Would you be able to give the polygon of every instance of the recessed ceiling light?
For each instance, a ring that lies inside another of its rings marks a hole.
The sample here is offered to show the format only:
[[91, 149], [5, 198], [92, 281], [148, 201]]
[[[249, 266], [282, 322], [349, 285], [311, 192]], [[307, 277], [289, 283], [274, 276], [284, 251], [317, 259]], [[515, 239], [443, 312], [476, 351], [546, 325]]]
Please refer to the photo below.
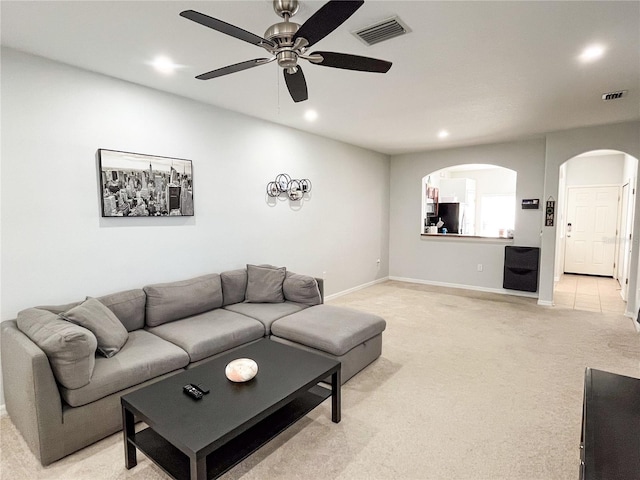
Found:
[[312, 122], [316, 120], [318, 116], [318, 113], [314, 110], [307, 110], [304, 115], [304, 117], [307, 121]]
[[438, 133], [438, 137], [441, 139], [447, 138], [449, 136], [449, 132], [446, 130], [442, 130]]
[[150, 64], [158, 71], [165, 74], [169, 74], [174, 73], [177, 68], [179, 68], [179, 65], [177, 65], [169, 58], [165, 56], [157, 56]]
[[595, 60], [599, 58], [603, 55], [605, 50], [603, 46], [599, 45], [591, 45], [584, 49], [579, 58], [584, 62], [590, 62]]

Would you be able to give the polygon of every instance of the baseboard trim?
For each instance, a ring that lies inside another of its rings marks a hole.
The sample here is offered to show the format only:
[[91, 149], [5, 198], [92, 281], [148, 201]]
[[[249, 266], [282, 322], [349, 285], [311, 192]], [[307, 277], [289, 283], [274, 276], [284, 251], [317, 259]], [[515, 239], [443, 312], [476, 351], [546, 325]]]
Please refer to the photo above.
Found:
[[391, 280], [409, 283], [413, 283], [437, 286], [469, 290], [508, 295], [512, 295], [533, 298], [538, 298], [537, 293], [515, 291], [511, 290], [494, 288], [452, 283], [432, 281], [402, 277], [389, 276], [389, 280]]
[[0, 407], [0, 417], [3, 417], [8, 415], [5, 404], [1, 404]]
[[390, 279], [389, 277], [384, 277], [379, 279], [342, 291], [325, 297], [325, 301], [333, 300], [337, 298], [354, 292], [377, 284], [382, 283]]

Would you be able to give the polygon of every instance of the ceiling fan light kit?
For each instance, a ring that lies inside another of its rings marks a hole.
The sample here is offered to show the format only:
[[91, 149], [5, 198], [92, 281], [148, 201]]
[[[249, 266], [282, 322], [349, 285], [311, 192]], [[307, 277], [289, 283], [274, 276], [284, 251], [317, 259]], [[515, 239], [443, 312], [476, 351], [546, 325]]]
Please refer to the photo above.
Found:
[[285, 20], [272, 25], [265, 31], [264, 38], [223, 21], [193, 10], [186, 10], [179, 14], [185, 18], [217, 31], [263, 48], [272, 56], [268, 58], [258, 58], [223, 67], [197, 76], [197, 79], [206, 80], [237, 72], [276, 61], [283, 70], [286, 85], [294, 102], [301, 102], [308, 99], [308, 94], [306, 80], [299, 64], [300, 58], [316, 65], [342, 69], [378, 73], [385, 73], [393, 66], [391, 62], [367, 57], [333, 52], [306, 52], [310, 47], [324, 38], [341, 25], [364, 4], [364, 0], [331, 0], [325, 4], [302, 25], [289, 20], [299, 9], [299, 0], [273, 0], [274, 11]]

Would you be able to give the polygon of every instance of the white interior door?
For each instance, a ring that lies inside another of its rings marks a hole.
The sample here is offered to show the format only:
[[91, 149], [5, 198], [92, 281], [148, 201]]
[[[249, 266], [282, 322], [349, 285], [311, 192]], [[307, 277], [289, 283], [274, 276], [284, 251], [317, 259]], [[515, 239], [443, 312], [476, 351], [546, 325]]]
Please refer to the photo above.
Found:
[[619, 274], [618, 279], [621, 286], [621, 293], [623, 300], [627, 301], [628, 285], [629, 257], [630, 257], [631, 243], [630, 234], [632, 230], [632, 225], [629, 207], [629, 194], [630, 186], [628, 182], [622, 187], [621, 204], [621, 216], [619, 238], [620, 242], [620, 246], [617, 264]]
[[626, 230], [626, 220], [628, 209], [628, 193], [629, 185], [628, 183], [622, 186], [621, 194], [620, 211], [620, 216], [618, 224], [618, 236], [617, 240], [618, 250], [616, 256], [616, 262], [615, 277], [622, 286], [625, 278], [624, 275], [623, 267], [624, 261], [625, 242]]
[[589, 274], [607, 276], [613, 276], [616, 240], [616, 228], [618, 213], [619, 186], [608, 186], [606, 187], [569, 187], [567, 198], [566, 242], [564, 272], [568, 273]]

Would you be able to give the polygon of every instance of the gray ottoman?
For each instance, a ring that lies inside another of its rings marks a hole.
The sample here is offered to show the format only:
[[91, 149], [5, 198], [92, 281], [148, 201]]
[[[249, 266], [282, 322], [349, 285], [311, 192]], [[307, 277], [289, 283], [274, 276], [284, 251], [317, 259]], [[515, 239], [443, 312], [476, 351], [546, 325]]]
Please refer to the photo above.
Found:
[[310, 351], [322, 354], [338, 360], [342, 362], [341, 383], [345, 382], [381, 355], [382, 339], [382, 333], [386, 327], [386, 321], [379, 316], [351, 309], [323, 304], [311, 307], [280, 319], [274, 322], [271, 327], [272, 340], [287, 344]]

